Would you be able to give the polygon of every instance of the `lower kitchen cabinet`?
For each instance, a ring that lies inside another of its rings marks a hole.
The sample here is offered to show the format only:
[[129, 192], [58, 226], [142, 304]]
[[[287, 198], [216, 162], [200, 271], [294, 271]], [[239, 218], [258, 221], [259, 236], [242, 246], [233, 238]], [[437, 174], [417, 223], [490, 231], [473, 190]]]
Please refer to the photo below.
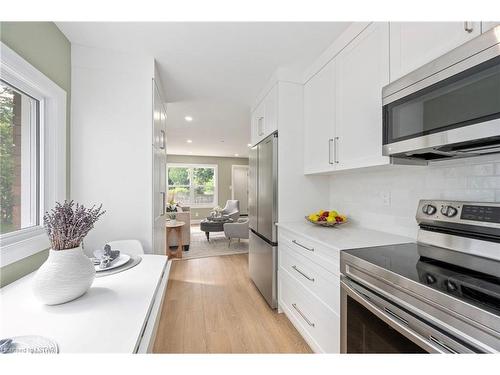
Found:
[[280, 229], [278, 263], [278, 293], [279, 307], [287, 316], [308, 343], [314, 352], [325, 353], [339, 353], [340, 347], [340, 280], [338, 263], [339, 253], [336, 249], [328, 249], [300, 235]]
[[279, 305], [296, 328], [301, 334], [314, 352], [323, 353], [340, 353], [340, 319], [339, 315], [326, 306], [322, 301], [315, 297], [312, 293], [296, 280], [285, 269], [279, 268], [278, 275]]

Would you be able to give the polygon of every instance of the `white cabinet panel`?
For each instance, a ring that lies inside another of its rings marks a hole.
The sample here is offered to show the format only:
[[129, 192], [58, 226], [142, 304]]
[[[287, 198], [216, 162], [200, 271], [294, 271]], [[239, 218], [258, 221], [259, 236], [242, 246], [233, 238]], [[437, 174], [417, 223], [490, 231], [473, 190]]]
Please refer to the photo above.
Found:
[[335, 169], [335, 164], [333, 160], [333, 146], [335, 127], [335, 64], [333, 60], [325, 66], [304, 85], [304, 169], [305, 173], [315, 173], [331, 171]]
[[388, 162], [388, 158], [382, 156], [382, 87], [389, 82], [389, 23], [373, 23], [352, 41], [336, 58], [336, 119], [335, 123], [336, 137], [334, 151], [338, 169], [349, 169], [384, 164]]
[[252, 113], [251, 124], [251, 142], [253, 146], [278, 129], [278, 86], [276, 83], [268, 94], [264, 98]]
[[481, 32], [483, 33], [491, 29], [496, 26], [500, 25], [500, 21], [486, 21], [488, 22], [483, 21], [482, 23], [481, 21]]
[[427, 63], [464, 43], [473, 38], [481, 33], [481, 26], [479, 22], [390, 22], [390, 44], [391, 58], [390, 62], [391, 72], [391, 82]]

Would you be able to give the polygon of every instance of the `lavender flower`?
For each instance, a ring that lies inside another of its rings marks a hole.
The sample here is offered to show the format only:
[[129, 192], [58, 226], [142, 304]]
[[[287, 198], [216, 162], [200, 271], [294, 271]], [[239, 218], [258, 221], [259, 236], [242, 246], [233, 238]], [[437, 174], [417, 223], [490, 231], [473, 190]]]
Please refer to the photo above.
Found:
[[47, 232], [53, 250], [61, 250], [74, 248], [79, 246], [82, 242], [84, 238], [93, 227], [95, 223], [106, 211], [102, 211], [102, 203], [99, 207], [93, 206], [89, 209], [80, 204], [76, 203], [76, 207], [73, 200], [62, 203], [56, 202], [56, 206], [50, 212], [46, 212], [43, 218], [44, 222], [44, 226]]

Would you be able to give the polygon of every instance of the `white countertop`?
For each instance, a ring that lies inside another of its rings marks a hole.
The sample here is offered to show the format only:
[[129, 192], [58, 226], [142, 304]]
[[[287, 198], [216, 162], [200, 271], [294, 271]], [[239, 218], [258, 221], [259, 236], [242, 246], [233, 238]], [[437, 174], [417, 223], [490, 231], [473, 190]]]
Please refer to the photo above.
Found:
[[153, 302], [157, 288], [167, 264], [167, 257], [158, 255], [142, 255], [142, 261], [135, 267], [113, 275], [96, 278], [90, 290], [80, 298], [64, 304], [53, 306], [42, 305], [33, 295], [31, 284], [34, 272], [0, 289], [0, 338], [27, 335], [40, 335], [56, 340], [60, 353], [111, 352], [133, 353], [136, 348]]
[[328, 247], [340, 250], [386, 245], [404, 243], [415, 242], [414, 239], [407, 237], [369, 229], [355, 225], [349, 222], [335, 227], [323, 227], [304, 221], [298, 222], [281, 222], [276, 225], [281, 228], [294, 232]]

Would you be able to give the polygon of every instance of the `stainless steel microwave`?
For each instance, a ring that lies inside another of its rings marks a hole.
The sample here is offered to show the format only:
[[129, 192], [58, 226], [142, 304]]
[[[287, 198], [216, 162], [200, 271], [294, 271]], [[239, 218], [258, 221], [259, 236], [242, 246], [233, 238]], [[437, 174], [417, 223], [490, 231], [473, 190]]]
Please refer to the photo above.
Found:
[[383, 88], [383, 155], [398, 158], [430, 161], [495, 153], [500, 153], [500, 25], [401, 78]]

